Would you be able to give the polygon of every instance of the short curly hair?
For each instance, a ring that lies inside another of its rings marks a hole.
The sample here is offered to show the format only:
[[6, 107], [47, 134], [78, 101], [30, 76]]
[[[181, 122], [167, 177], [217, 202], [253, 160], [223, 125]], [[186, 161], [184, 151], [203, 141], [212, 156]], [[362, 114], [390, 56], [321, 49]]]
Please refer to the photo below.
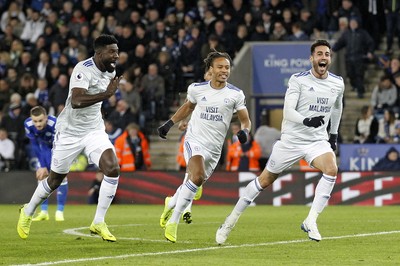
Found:
[[213, 63], [216, 58], [226, 58], [229, 62], [231, 67], [233, 64], [233, 62], [231, 58], [228, 53], [223, 52], [219, 52], [215, 50], [213, 52], [212, 50], [204, 60], [205, 65], [205, 69], [206, 71], [211, 67]]

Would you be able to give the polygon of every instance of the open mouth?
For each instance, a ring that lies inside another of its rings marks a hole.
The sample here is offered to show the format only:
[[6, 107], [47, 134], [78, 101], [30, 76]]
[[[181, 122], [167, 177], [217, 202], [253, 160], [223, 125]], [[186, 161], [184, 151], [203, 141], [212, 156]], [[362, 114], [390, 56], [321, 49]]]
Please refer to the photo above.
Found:
[[326, 68], [327, 64], [327, 62], [323, 61], [322, 61], [318, 63], [318, 66], [321, 68]]

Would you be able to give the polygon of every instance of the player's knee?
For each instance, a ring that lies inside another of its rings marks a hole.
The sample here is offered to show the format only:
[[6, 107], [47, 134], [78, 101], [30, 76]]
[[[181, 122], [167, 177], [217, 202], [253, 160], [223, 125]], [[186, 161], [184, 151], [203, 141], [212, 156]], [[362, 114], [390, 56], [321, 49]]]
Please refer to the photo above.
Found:
[[113, 163], [109, 162], [110, 163], [105, 163], [104, 167], [105, 168], [101, 169], [104, 174], [109, 177], [116, 177], [120, 175], [120, 168], [118, 164]]
[[278, 175], [277, 175], [270, 173], [266, 174], [262, 173], [259, 177], [259, 182], [263, 190], [269, 186], [277, 179]]
[[335, 165], [327, 165], [325, 170], [324, 173], [325, 174], [329, 175], [330, 176], [337, 176], [338, 171], [338, 167]]
[[192, 182], [198, 186], [201, 186], [203, 183], [206, 177], [206, 175], [204, 171], [197, 171], [197, 172], [192, 174], [191, 178]]
[[47, 182], [49, 187], [53, 190], [57, 189], [60, 185], [62, 182], [64, 178], [62, 177], [57, 177], [51, 176], [46, 180], [48, 181], [44, 180], [43, 182]]

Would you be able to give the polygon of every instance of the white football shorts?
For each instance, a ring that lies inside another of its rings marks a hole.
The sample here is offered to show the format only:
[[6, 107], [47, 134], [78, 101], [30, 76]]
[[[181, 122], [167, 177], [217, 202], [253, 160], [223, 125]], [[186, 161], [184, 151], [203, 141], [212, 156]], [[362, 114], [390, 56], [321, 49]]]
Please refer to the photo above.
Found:
[[206, 180], [211, 176], [218, 164], [221, 154], [220, 152], [216, 151], [212, 151], [208, 149], [206, 149], [201, 145], [195, 142], [189, 141], [185, 141], [184, 144], [184, 156], [186, 163], [186, 165], [188, 165], [189, 159], [195, 155], [199, 155], [203, 157], [205, 166]]
[[321, 155], [329, 152], [333, 152], [329, 142], [324, 140], [310, 143], [300, 144], [293, 144], [289, 142], [284, 142], [280, 140], [275, 143], [271, 155], [267, 163], [267, 170], [272, 173], [279, 174], [290, 167], [299, 160], [303, 158], [311, 165], [311, 162], [317, 157]]
[[77, 156], [82, 153], [88, 158], [89, 164], [94, 163], [98, 168], [100, 159], [103, 152], [108, 149], [113, 149], [115, 153], [115, 149], [110, 141], [106, 132], [102, 130], [98, 130], [90, 133], [85, 136], [78, 136], [57, 132], [54, 140], [52, 152], [51, 169], [53, 171], [60, 174], [65, 174], [69, 172], [70, 167]]

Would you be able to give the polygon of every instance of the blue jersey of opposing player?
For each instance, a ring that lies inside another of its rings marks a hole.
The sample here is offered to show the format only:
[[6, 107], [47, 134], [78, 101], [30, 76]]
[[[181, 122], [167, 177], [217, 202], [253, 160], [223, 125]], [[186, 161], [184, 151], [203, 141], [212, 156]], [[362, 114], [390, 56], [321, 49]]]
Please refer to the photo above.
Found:
[[49, 115], [47, 118], [47, 122], [44, 128], [40, 130], [37, 129], [34, 124], [31, 117], [27, 118], [24, 123], [25, 127], [26, 135], [30, 140], [31, 146], [34, 153], [38, 159], [38, 167], [45, 167], [50, 170], [51, 158], [51, 151], [53, 146], [53, 142], [55, 133], [56, 117]]

